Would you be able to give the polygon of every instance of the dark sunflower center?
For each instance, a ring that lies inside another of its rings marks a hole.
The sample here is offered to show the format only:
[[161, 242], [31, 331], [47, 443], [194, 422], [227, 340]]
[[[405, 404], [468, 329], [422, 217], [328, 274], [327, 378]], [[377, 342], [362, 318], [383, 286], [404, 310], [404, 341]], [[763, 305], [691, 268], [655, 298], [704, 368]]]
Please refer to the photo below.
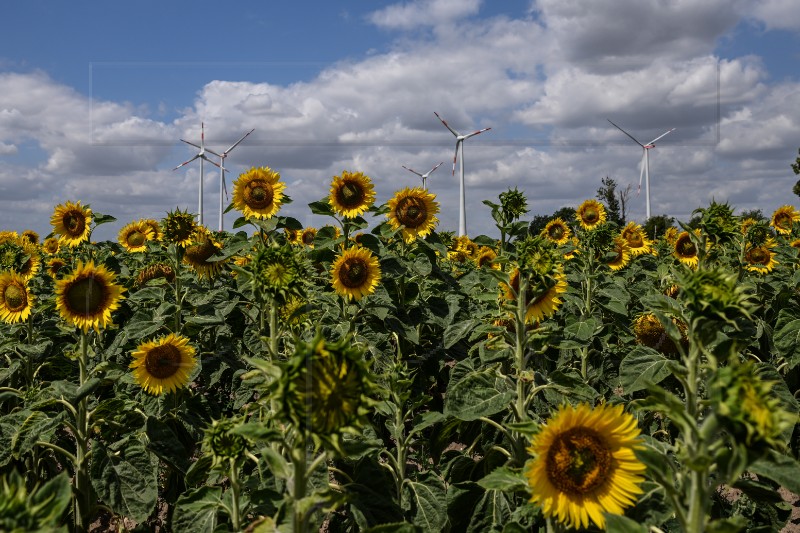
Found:
[[770, 258], [769, 252], [762, 247], [756, 247], [751, 249], [748, 253], [748, 259], [750, 263], [756, 263], [764, 265], [768, 265]]
[[106, 297], [104, 284], [98, 281], [93, 277], [87, 277], [74, 281], [66, 290], [66, 297], [70, 310], [76, 314], [88, 316], [93, 315], [101, 311]]
[[24, 288], [14, 283], [12, 283], [5, 288], [3, 295], [5, 305], [11, 312], [15, 312], [25, 308], [27, 304], [27, 296]]
[[561, 240], [564, 236], [565, 232], [565, 228], [559, 224], [550, 226], [548, 233], [549, 237], [554, 240]]
[[676, 245], [676, 249], [681, 256], [686, 257], [691, 257], [695, 256], [697, 252], [696, 248], [694, 244], [689, 238], [683, 238], [678, 241]]
[[127, 241], [130, 246], [137, 247], [141, 246], [145, 243], [146, 239], [145, 235], [138, 231], [134, 231], [128, 235]]
[[415, 229], [425, 224], [428, 213], [424, 200], [413, 197], [406, 197], [399, 201], [395, 210], [395, 214], [398, 221], [403, 225], [411, 229]]
[[308, 245], [310, 245], [314, 243], [315, 233], [310, 231], [303, 232], [302, 239], [303, 244]]
[[68, 233], [72, 236], [78, 236], [82, 235], [85, 228], [85, 218], [82, 213], [72, 212], [65, 213], [62, 219], [63, 224]]
[[775, 218], [775, 226], [785, 230], [790, 230], [793, 222], [792, 217], [784, 213], [779, 213]]
[[363, 188], [357, 183], [353, 182], [346, 182], [339, 187], [336, 192], [336, 198], [338, 203], [345, 208], [355, 208], [361, 206], [363, 203], [365, 196]]
[[197, 264], [205, 263], [211, 257], [216, 253], [217, 249], [211, 241], [204, 241], [200, 244], [192, 245], [186, 249], [185, 256], [189, 262]]
[[181, 354], [178, 348], [170, 344], [166, 344], [150, 349], [145, 358], [145, 366], [148, 374], [158, 379], [165, 379], [170, 377], [177, 373], [180, 367], [182, 359]]
[[363, 286], [368, 279], [369, 271], [369, 267], [365, 261], [360, 258], [354, 257], [346, 260], [342, 265], [339, 271], [339, 277], [342, 284], [348, 288], [355, 288]]
[[637, 232], [626, 235], [627, 241], [631, 247], [638, 248], [643, 246], [643, 240], [641, 234]]
[[548, 450], [546, 461], [547, 476], [550, 481], [559, 491], [572, 495], [584, 495], [600, 487], [608, 481], [613, 465], [613, 459], [610, 451], [601, 437], [593, 430], [582, 427], [576, 427], [558, 435]]
[[587, 224], [593, 224], [599, 221], [600, 216], [599, 211], [595, 208], [590, 206], [584, 209], [582, 217], [583, 221]]
[[51, 240], [48, 239], [45, 243], [44, 245], [44, 249], [47, 253], [52, 254], [56, 253], [58, 250], [58, 243], [55, 239]]
[[270, 206], [273, 202], [274, 194], [272, 186], [268, 183], [262, 180], [254, 180], [245, 188], [244, 200], [248, 207], [256, 209], [264, 209]]

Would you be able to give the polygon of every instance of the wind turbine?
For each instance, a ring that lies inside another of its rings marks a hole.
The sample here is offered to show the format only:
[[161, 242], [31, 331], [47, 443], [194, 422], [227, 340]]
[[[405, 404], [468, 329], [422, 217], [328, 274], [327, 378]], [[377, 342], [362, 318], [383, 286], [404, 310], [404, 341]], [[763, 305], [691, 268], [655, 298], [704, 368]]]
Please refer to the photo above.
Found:
[[422, 187], [425, 188], [425, 183], [430, 174], [443, 164], [443, 162], [436, 165], [429, 171], [423, 174], [416, 171], [403, 165], [400, 165], [407, 170], [417, 175], [422, 178]]
[[192, 158], [175, 167], [173, 170], [180, 168], [197, 159], [200, 159], [199, 199], [198, 210], [199, 224], [203, 226], [203, 191], [204, 169], [203, 161], [207, 161], [216, 166], [221, 168], [221, 166], [207, 157], [206, 152], [210, 153], [221, 158], [221, 155], [204, 147], [204, 123], [201, 121], [201, 143], [199, 146], [183, 139], [179, 139], [183, 142], [199, 149], [199, 152]]
[[466, 235], [465, 191], [463, 142], [469, 138], [491, 129], [492, 128], [486, 128], [464, 135], [460, 134], [447, 124], [445, 120], [440, 117], [438, 113], [434, 112], [436, 116], [443, 124], [456, 138], [455, 152], [454, 157], [452, 175], [454, 175], [456, 162], [460, 148], [461, 153], [460, 166], [460, 201], [459, 224], [459, 236]]
[[[225, 181], [225, 174], [224, 161], [231, 151], [256, 129], [254, 127], [236, 142], [221, 154], [216, 154], [210, 150], [206, 150], [209, 152], [220, 157], [220, 164], [216, 166], [220, 167], [220, 181], [219, 204], [219, 211], [218, 230], [223, 232], [223, 213], [224, 209], [223, 194], [227, 197], [227, 191]], [[187, 141], [184, 142], [202, 150], [202, 147]]]
[[640, 178], [637, 195], [640, 193], [641, 189], [642, 176], [645, 175], [646, 205], [646, 218], [649, 219], [651, 215], [650, 206], [650, 188], [649, 165], [649, 150], [655, 147], [655, 142], [659, 140], [676, 129], [676, 128], [670, 129], [646, 144], [643, 144], [619, 126], [608, 119], [607, 119], [610, 123], [621, 131], [631, 139], [643, 148], [643, 153], [641, 165]]

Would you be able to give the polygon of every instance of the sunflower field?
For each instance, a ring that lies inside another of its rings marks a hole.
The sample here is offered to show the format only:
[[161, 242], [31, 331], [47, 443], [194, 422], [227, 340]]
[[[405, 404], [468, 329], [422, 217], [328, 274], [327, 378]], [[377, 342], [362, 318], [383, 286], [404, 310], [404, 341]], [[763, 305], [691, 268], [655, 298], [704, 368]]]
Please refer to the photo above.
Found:
[[229, 210], [239, 213], [232, 232], [215, 232], [199, 225], [194, 215], [176, 208], [159, 220], [133, 220], [120, 230], [116, 241], [92, 242], [92, 230], [115, 219], [75, 200], [54, 207], [51, 236], [0, 231], [0, 531], [326, 532], [531, 531], [708, 532], [777, 531], [797, 523], [792, 513], [800, 488], [797, 390], [800, 383], [800, 211], [784, 205], [768, 219], [742, 219], [725, 203], [697, 209], [693, 221], [654, 237], [633, 221], [622, 227], [608, 220], [604, 204], [590, 199], [576, 206], [573, 220], [551, 219], [542, 231], [530, 232], [526, 197], [515, 188], [486, 203], [501, 238], [437, 232], [439, 204], [425, 186], [402, 189], [380, 204], [368, 175], [346, 171], [332, 179], [329, 194], [308, 207], [329, 224], [307, 228], [279, 211], [291, 201], [277, 171], [261, 166], [238, 176]]

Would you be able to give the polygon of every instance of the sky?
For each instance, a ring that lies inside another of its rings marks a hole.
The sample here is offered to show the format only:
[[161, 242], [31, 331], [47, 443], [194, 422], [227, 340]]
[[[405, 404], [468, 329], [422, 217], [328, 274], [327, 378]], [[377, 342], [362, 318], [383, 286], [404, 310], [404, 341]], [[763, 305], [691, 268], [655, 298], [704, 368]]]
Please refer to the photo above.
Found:
[[[454, 136], [437, 120], [436, 111], [459, 133], [492, 128], [464, 142], [468, 234], [498, 234], [484, 200], [497, 201], [499, 193], [515, 187], [527, 194], [530, 219], [595, 197], [603, 177], [613, 178], [621, 191], [630, 186], [627, 218], [641, 222], [645, 220], [645, 185], [637, 196], [643, 149], [608, 122], [613, 121], [643, 144], [674, 128], [650, 152], [651, 213], [688, 221], [694, 210], [713, 201], [729, 203], [738, 212], [760, 208], [766, 216], [784, 204], [800, 205], [791, 188], [797, 180], [791, 168], [800, 147], [800, 24], [794, 0], [511, 0], [235, 1], [66, 2], [31, 0], [6, 6], [0, 41], [0, 230], [51, 232], [50, 218], [56, 205], [76, 200], [118, 220], [98, 227], [94, 240], [114, 239], [122, 225], [140, 218], [160, 219], [176, 207], [198, 213], [200, 161], [172, 170], [198, 151], [179, 139], [199, 144], [203, 123], [206, 147], [221, 153], [252, 128], [256, 129], [226, 157], [227, 185], [253, 166], [267, 166], [279, 172], [292, 201], [280, 211], [307, 226], [328, 222], [311, 214], [308, 203], [327, 197], [332, 177], [346, 171], [366, 173], [374, 181], [379, 204], [401, 189], [422, 184], [405, 166], [424, 173], [443, 161], [426, 183], [440, 204], [439, 230], [457, 230], [459, 170], [453, 176]], [[204, 224], [217, 230], [221, 180], [218, 168], [204, 165]], [[228, 230], [237, 213], [224, 215]]]

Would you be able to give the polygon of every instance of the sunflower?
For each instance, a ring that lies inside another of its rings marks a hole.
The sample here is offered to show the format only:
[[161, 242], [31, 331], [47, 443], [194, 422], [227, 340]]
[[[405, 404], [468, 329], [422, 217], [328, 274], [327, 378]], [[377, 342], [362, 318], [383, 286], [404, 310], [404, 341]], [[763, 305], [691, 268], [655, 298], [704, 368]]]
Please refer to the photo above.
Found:
[[427, 236], [434, 228], [438, 222], [436, 215], [439, 211], [439, 204], [435, 200], [435, 195], [420, 187], [410, 188], [406, 187], [396, 193], [388, 203], [389, 211], [387, 215], [391, 227], [396, 230], [402, 228], [403, 239], [408, 243], [413, 242], [416, 238]]
[[58, 239], [50, 237], [45, 240], [43, 244], [43, 250], [48, 254], [53, 255], [57, 253], [59, 249], [59, 243]]
[[683, 231], [677, 237], [674, 244], [674, 256], [682, 263], [692, 268], [696, 268], [699, 262], [698, 252], [697, 248], [688, 231]]
[[55, 279], [57, 276], [59, 271], [66, 266], [65, 260], [59, 257], [53, 257], [48, 260], [47, 265], [47, 272], [50, 277]]
[[37, 246], [31, 243], [26, 239], [20, 237], [15, 240], [10, 240], [0, 244], [0, 271], [4, 270], [8, 270], [16, 272], [22, 276], [25, 280], [29, 280], [40, 270], [41, 262], [41, 258]]
[[196, 351], [189, 343], [189, 339], [185, 337], [172, 333], [156, 340], [142, 343], [132, 352], [133, 362], [129, 365], [133, 370], [134, 377], [141, 387], [147, 392], [154, 395], [160, 395], [166, 392], [171, 392], [183, 387], [188, 383], [190, 375], [196, 364], [194, 356]]
[[[526, 323], [539, 322], [555, 314], [562, 302], [559, 296], [567, 291], [566, 277], [562, 268], [558, 267], [553, 276], [554, 282], [549, 288], [538, 284], [538, 288], [529, 286], [526, 296], [527, 302]], [[509, 285], [501, 284], [506, 300], [515, 301], [520, 288], [520, 269], [515, 267], [510, 276]]]
[[81, 243], [88, 240], [91, 229], [90, 227], [92, 220], [92, 210], [87, 206], [81, 206], [81, 202], [74, 203], [67, 201], [66, 203], [57, 205], [51, 218], [51, 224], [54, 229], [54, 233], [60, 235], [60, 241], [71, 247], [75, 247]]
[[570, 243], [573, 248], [571, 251], [567, 252], [563, 256], [565, 260], [571, 260], [578, 256], [580, 253], [578, 246], [580, 243], [579, 239], [575, 236], [573, 236]]
[[118, 234], [118, 239], [120, 243], [128, 252], [143, 252], [147, 250], [147, 241], [153, 240], [154, 236], [152, 227], [140, 221], [135, 221], [128, 224], [121, 229]]
[[770, 224], [775, 228], [776, 232], [785, 235], [790, 234], [794, 223], [800, 221], [800, 214], [792, 205], [784, 205], [775, 211], [772, 216]]
[[348, 218], [352, 218], [363, 214], [374, 202], [376, 197], [373, 184], [370, 178], [361, 172], [352, 173], [345, 170], [341, 176], [333, 176], [329, 197], [329, 202], [335, 213]]
[[740, 230], [742, 235], [746, 235], [750, 227], [751, 227], [758, 222], [756, 219], [748, 217], [742, 220]]
[[604, 206], [598, 201], [591, 199], [587, 199], [576, 210], [576, 217], [584, 229], [590, 230], [602, 224], [606, 221], [606, 214]]
[[671, 226], [667, 228], [664, 234], [664, 238], [669, 245], [674, 245], [677, 239], [679, 234], [678, 230], [675, 226]]
[[610, 252], [615, 254], [614, 257], [606, 263], [612, 270], [617, 271], [622, 269], [630, 262], [631, 256], [630, 248], [627, 240], [622, 235], [614, 238], [613, 248]]
[[303, 229], [298, 239], [299, 243], [300, 243], [306, 246], [313, 247], [317, 231], [315, 227], [309, 227]]
[[556, 218], [547, 223], [547, 224], [542, 232], [542, 235], [557, 245], [562, 245], [567, 243], [571, 236], [571, 231], [565, 222], [560, 218]]
[[194, 216], [187, 211], [181, 211], [178, 207], [173, 211], [168, 212], [166, 217], [161, 222], [160, 227], [163, 238], [167, 243], [171, 243], [180, 247], [184, 247], [191, 244], [193, 236], [198, 226]]
[[234, 183], [233, 202], [234, 208], [243, 213], [245, 217], [251, 218], [268, 219], [275, 215], [280, 208], [283, 197], [284, 183], [280, 181], [280, 174], [268, 167], [254, 167], [240, 175]]
[[13, 323], [26, 320], [30, 316], [33, 300], [32, 296], [27, 286], [25, 277], [16, 272], [12, 271], [0, 272], [0, 319], [8, 323]]
[[288, 228], [284, 228], [285, 237], [287, 242], [294, 245], [301, 244], [300, 239], [301, 235], [301, 231]]
[[152, 280], [160, 278], [164, 278], [166, 281], [171, 283], [175, 277], [174, 269], [170, 265], [163, 263], [155, 263], [144, 268], [137, 274], [136, 281], [136, 286], [142, 286]]
[[358, 246], [354, 246], [341, 253], [334, 263], [331, 270], [332, 284], [336, 292], [343, 297], [357, 300], [374, 292], [381, 278], [381, 272], [378, 260], [370, 250]]
[[561, 523], [574, 528], [587, 528], [592, 521], [600, 528], [604, 528], [605, 520], [603, 513], [622, 514], [625, 508], [634, 504], [638, 495], [644, 492], [639, 486], [644, 480], [645, 465], [634, 455], [634, 450], [643, 448], [634, 416], [624, 412], [622, 405], [612, 406], [605, 404], [592, 408], [583, 402], [576, 407], [564, 405], [547, 422], [534, 437], [528, 451], [534, 456], [526, 464], [525, 473], [532, 495], [530, 501], [539, 505], [545, 518], [553, 517]]
[[498, 254], [491, 248], [487, 246], [482, 246], [478, 251], [474, 260], [477, 267], [481, 268], [485, 266], [490, 266], [495, 269], [499, 269], [500, 265], [494, 262]]
[[0, 231], [0, 245], [10, 241], [13, 242], [17, 242], [19, 238], [18, 232], [14, 231]]
[[225, 260], [211, 260], [209, 259], [221, 251], [222, 245], [218, 242], [214, 240], [210, 232], [206, 229], [202, 227], [196, 231], [191, 244], [186, 247], [183, 256], [183, 261], [192, 267], [192, 268], [200, 278], [212, 278], [218, 273], [224, 264]]
[[56, 305], [62, 317], [68, 322], [80, 328], [86, 333], [90, 326], [97, 330], [111, 324], [111, 312], [118, 308], [124, 289], [115, 283], [115, 274], [109, 271], [102, 265], [97, 266], [91, 261], [85, 264], [79, 261], [74, 271], [55, 283]]
[[800, 250], [800, 239], [796, 239], [790, 243], [790, 246], [796, 249]]
[[[668, 335], [663, 325], [655, 315], [651, 313], [646, 313], [637, 317], [633, 323], [633, 332], [636, 338], [637, 344], [647, 346], [667, 355], [680, 353], [675, 344]], [[672, 321], [678, 328], [681, 333], [681, 344], [684, 348], [688, 347], [688, 340], [686, 336], [686, 325], [673, 318]]]
[[22, 232], [21, 238], [34, 245], [38, 245], [40, 237], [38, 233], [32, 230], [26, 230]]
[[748, 243], [744, 256], [744, 259], [747, 264], [746, 269], [750, 271], [763, 274], [771, 272], [778, 263], [774, 258], [776, 253], [772, 249], [777, 245], [773, 239], [768, 239], [765, 243], [759, 246], [754, 246]]
[[621, 233], [622, 236], [627, 242], [630, 254], [634, 256], [653, 253], [652, 241], [647, 238], [642, 227], [638, 224], [634, 222], [629, 222]]
[[477, 257], [479, 250], [478, 244], [471, 240], [467, 235], [455, 237], [452, 246], [454, 250], [463, 252], [468, 259], [474, 259]]

